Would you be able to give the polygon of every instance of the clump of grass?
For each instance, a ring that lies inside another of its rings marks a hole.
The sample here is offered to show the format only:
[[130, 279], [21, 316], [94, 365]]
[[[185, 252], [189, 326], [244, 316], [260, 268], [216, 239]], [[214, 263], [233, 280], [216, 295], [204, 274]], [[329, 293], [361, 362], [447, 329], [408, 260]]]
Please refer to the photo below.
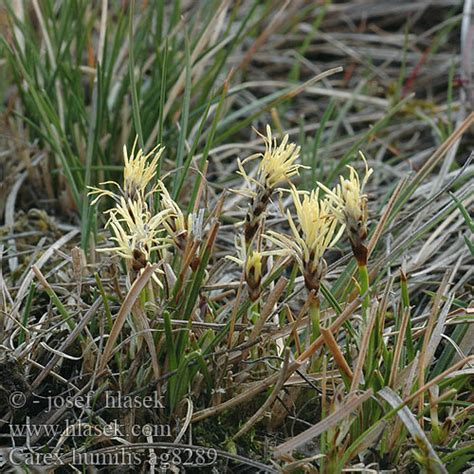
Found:
[[[415, 53], [420, 46], [410, 34], [376, 35], [383, 46], [372, 48], [366, 43], [385, 23], [366, 33], [350, 32], [361, 54], [346, 46], [347, 33], [338, 17], [341, 6], [286, 5], [272, 16], [273, 2], [216, 2], [188, 5], [145, 2], [139, 5], [104, 4], [33, 2], [34, 21], [13, 2], [8, 6], [9, 32], [2, 41], [2, 62], [15, 93], [7, 97], [13, 109], [4, 110], [7, 126], [32, 144], [7, 201], [0, 245], [8, 244], [1, 275], [0, 408], [3, 434], [12, 435], [1, 447], [28, 446], [39, 454], [56, 454], [61, 463], [76, 465], [72, 450], [93, 453], [135, 452], [143, 469], [151, 468], [154, 454], [162, 467], [183, 467], [179, 459], [186, 449], [202, 456], [199, 446], [216, 450], [202, 471], [214, 466], [222, 472], [244, 465], [253, 470], [340, 472], [346, 469], [397, 469], [402, 471], [459, 472], [472, 464], [472, 383], [470, 278], [472, 274], [470, 158], [462, 162], [473, 115], [452, 119], [460, 104], [453, 100], [453, 80], [422, 69], [428, 57], [443, 64], [452, 28], [461, 20], [448, 15], [419, 41], [434, 40], [421, 60]], [[45, 209], [57, 208], [55, 221], [44, 212], [15, 213], [15, 204], [32, 202], [17, 193], [25, 179], [42, 184], [29, 190], [45, 189]], [[157, 396], [160, 405], [117, 409], [106, 404], [109, 391], [140, 400]], [[13, 434], [9, 428], [28, 419], [59, 428], [27, 438]], [[446, 86], [438, 96], [416, 101], [407, 93], [425, 80]], [[385, 61], [398, 41], [404, 46], [403, 68], [394, 70]], [[398, 26], [399, 16], [368, 7], [364, 14]], [[68, 424], [87, 425], [100, 435], [70, 436], [65, 430]], [[68, 397], [68, 405], [43, 414], [49, 397]], [[326, 73], [317, 72], [310, 59], [322, 49]], [[25, 394], [22, 408], [11, 404], [16, 391]], [[113, 423], [120, 427], [120, 436], [104, 434]], [[340, 62], [347, 53], [345, 73], [338, 76]], [[148, 424], [162, 431], [135, 430]], [[363, 149], [363, 164], [356, 156]]]

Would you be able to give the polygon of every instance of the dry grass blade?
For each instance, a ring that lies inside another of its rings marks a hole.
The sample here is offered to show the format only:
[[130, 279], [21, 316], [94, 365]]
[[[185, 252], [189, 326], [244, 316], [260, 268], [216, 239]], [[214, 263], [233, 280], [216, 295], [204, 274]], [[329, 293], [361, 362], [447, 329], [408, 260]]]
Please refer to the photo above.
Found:
[[[278, 381], [279, 374], [274, 374], [261, 381], [254, 387], [217, 406], [205, 409], [195, 413], [193, 416], [193, 422], [199, 421], [215, 415], [223, 411], [239, 405], [255, 396]], [[297, 360], [289, 365], [287, 373], [288, 377], [298, 369], [301, 365], [305, 361], [324, 344], [324, 338], [320, 336], [299, 356]], [[337, 331], [345, 321], [349, 319], [353, 312], [361, 303], [356, 299], [349, 304], [328, 329], [333, 332]]]
[[[474, 112], [471, 113], [459, 126], [436, 150], [428, 160], [423, 165], [407, 186], [408, 191], [414, 190], [428, 175], [439, 162], [452, 146], [454, 146], [458, 139], [471, 127], [474, 122]], [[396, 210], [398, 211], [400, 207]]]
[[405, 187], [408, 181], [408, 178], [405, 178], [399, 182], [395, 190], [392, 194], [389, 201], [385, 207], [383, 213], [378, 221], [374, 232], [369, 241], [368, 246], [368, 255], [370, 256], [375, 248], [379, 240], [385, 229], [386, 224], [390, 217], [395, 204], [402, 191]]
[[[334, 333], [348, 320], [360, 304], [359, 298], [357, 298], [346, 306], [346, 307], [343, 311], [330, 326], [328, 329], [329, 330]], [[297, 359], [301, 363], [306, 360], [312, 355], [323, 345], [324, 341], [323, 337], [319, 336]]]
[[[416, 418], [406, 405], [397, 411], [399, 417], [412, 437], [419, 446], [428, 452], [430, 457], [435, 464], [433, 467], [433, 472], [447, 473], [448, 472], [430, 443], [424, 432], [421, 428]], [[404, 403], [401, 398], [392, 390], [388, 387], [385, 387], [377, 393], [378, 395], [388, 402], [394, 409]]]
[[[102, 303], [102, 299], [98, 298], [91, 306], [65, 340], [58, 349], [58, 352], [65, 352], [80, 335], [90, 320], [96, 313]], [[60, 358], [56, 353], [49, 361], [45, 367], [31, 384], [31, 390], [33, 390], [39, 386], [55, 366]]]
[[[450, 278], [450, 270], [447, 270], [439, 287], [433, 302], [433, 305], [428, 320], [425, 332], [424, 333], [423, 343], [420, 356], [419, 372], [418, 374], [420, 387], [425, 381], [425, 373], [427, 365], [429, 362], [427, 355], [429, 351], [429, 343], [434, 325], [439, 312], [442, 299], [448, 287]], [[418, 403], [418, 407], [421, 413], [423, 408], [424, 400], [424, 393], [421, 393]], [[420, 424], [423, 425], [423, 418], [420, 419]]]
[[[73, 229], [59, 239], [45, 251], [43, 255], [39, 258], [35, 265], [37, 269], [41, 270], [42, 266], [53, 256], [55, 252], [63, 246], [74, 238], [79, 233], [79, 229]], [[15, 303], [13, 308], [13, 312], [18, 311], [22, 303], [27, 291], [29, 286], [33, 280], [34, 276], [34, 272], [31, 268], [21, 283], [21, 284], [16, 296]]]
[[233, 437], [234, 440], [240, 437], [249, 431], [258, 421], [264, 414], [266, 410], [270, 407], [276, 399], [281, 389], [282, 389], [287, 378], [287, 372], [289, 363], [290, 351], [289, 349], [286, 349], [283, 364], [280, 372], [280, 376], [271, 394], [263, 404], [257, 411]]
[[408, 324], [408, 320], [410, 316], [410, 309], [406, 307], [403, 312], [402, 319], [398, 333], [393, 357], [392, 366], [389, 379], [388, 386], [393, 387], [397, 379], [400, 360], [401, 353], [405, 339], [406, 329]]
[[[412, 363], [405, 368], [403, 372], [398, 374], [398, 377], [395, 381], [395, 389], [402, 387], [402, 396], [404, 399], [407, 398], [412, 388], [414, 382], [419, 361], [419, 352]], [[403, 428], [403, 422], [398, 418], [396, 418], [392, 431], [390, 436], [388, 445], [390, 450], [392, 450], [396, 444], [401, 432]]]
[[279, 457], [286, 453], [291, 451], [303, 445], [322, 433], [326, 431], [347, 417], [358, 408], [367, 400], [371, 397], [373, 393], [371, 389], [361, 395], [357, 395], [352, 398], [341, 405], [339, 409], [312, 427], [295, 437], [277, 446], [274, 451], [274, 456]]
[[357, 446], [357, 449], [353, 450], [350, 454], [350, 458], [353, 459], [360, 453], [368, 449], [377, 444], [381, 437], [386, 431], [388, 423], [383, 421], [377, 425], [376, 429], [372, 430], [365, 438], [361, 444]]
[[285, 466], [282, 471], [284, 474], [291, 473], [295, 472], [299, 467], [299, 469], [303, 468], [308, 468], [312, 465], [311, 463], [317, 460], [321, 459], [325, 457], [326, 456], [322, 454], [319, 454], [306, 458], [287, 463]]
[[447, 317], [452, 304], [454, 299], [454, 294], [448, 296], [443, 308], [440, 313], [437, 321], [435, 326], [432, 331], [428, 347], [424, 355], [424, 363], [427, 368], [432, 362], [436, 351], [444, 333], [445, 326]]
[[342, 372], [344, 372], [352, 381], [353, 375], [352, 370], [351, 370], [334, 337], [333, 333], [329, 330], [325, 328], [321, 327], [320, 331], [326, 345], [332, 354], [334, 358], [335, 362]]
[[[20, 175], [11, 190], [6, 200], [5, 207], [5, 224], [11, 228], [13, 228], [14, 222], [15, 204], [18, 192], [20, 188], [23, 184], [27, 176], [27, 172], [20, 173]], [[18, 266], [18, 257], [11, 257], [9, 260], [9, 267], [11, 272], [15, 271]], [[15, 239], [10, 239], [8, 243], [11, 247], [12, 252], [16, 254], [16, 246]]]
[[458, 370], [460, 368], [466, 365], [474, 363], [474, 356], [469, 356], [452, 365], [452, 366], [439, 375], [430, 380], [430, 381], [421, 387], [408, 397], [405, 399], [404, 403], [407, 404], [418, 397], [432, 386], [435, 385]]
[[242, 276], [240, 280], [231, 314], [229, 330], [227, 340], [227, 348], [229, 349], [232, 347], [233, 343], [234, 332], [236, 325], [236, 320], [241, 299], [243, 290], [244, 281]]
[[356, 365], [354, 369], [354, 374], [352, 380], [350, 389], [350, 393], [356, 393], [360, 384], [362, 380], [363, 374], [363, 369], [365, 364], [365, 360], [367, 353], [372, 332], [377, 317], [378, 309], [378, 304], [375, 302], [373, 302], [370, 309], [370, 314], [367, 326], [364, 330], [364, 334], [363, 335]]
[[136, 317], [137, 323], [137, 328], [140, 333], [142, 333], [149, 350], [150, 354], [153, 371], [156, 378], [159, 378], [160, 374], [160, 371], [157, 354], [157, 351], [152, 334], [149, 322], [146, 315], [145, 311], [141, 308], [135, 306], [132, 310], [132, 314]]
[[[281, 373], [277, 373], [272, 375], [261, 381], [256, 385], [244, 392], [219, 405], [202, 410], [193, 414], [193, 422], [199, 421], [215, 415], [224, 411], [230, 409], [250, 400], [264, 390], [277, 382]], [[300, 363], [294, 362], [289, 365], [287, 372], [287, 376], [288, 376], [300, 367]]]
[[[474, 223], [472, 219], [474, 162], [472, 127], [474, 115], [466, 105], [472, 97], [473, 1], [404, 2], [308, 2], [303, 0], [70, 2], [12, 0], [0, 8], [0, 210], [0, 308], [0, 437], [8, 437], [8, 448], [24, 448], [37, 459], [53, 455], [78, 472], [97, 454], [105, 459], [124, 451], [139, 471], [184, 470], [175, 454], [186, 454], [198, 471], [320, 472], [437, 471], [440, 458], [451, 473], [474, 467], [469, 445], [473, 364], [472, 281], [474, 274]], [[12, 436], [12, 423], [43, 425], [33, 437]], [[161, 434], [139, 429], [142, 423], [166, 425], [170, 443], [160, 443]], [[108, 409], [111, 391], [132, 399], [125, 409]], [[26, 405], [12, 411], [11, 393], [25, 393]], [[100, 433], [108, 426], [124, 428], [117, 437]], [[91, 436], [76, 436], [72, 430], [82, 426], [92, 430]], [[65, 404], [43, 413], [46, 406], [64, 399]], [[159, 398], [159, 407], [149, 407], [149, 398]], [[88, 458], [81, 465], [72, 450]], [[117, 471], [115, 464], [101, 468], [105, 472]], [[8, 458], [4, 442], [0, 454]]]
[[249, 342], [255, 341], [258, 336], [261, 332], [264, 325], [273, 311], [288, 283], [287, 278], [280, 278], [276, 285], [273, 289], [269, 295], [267, 300], [261, 312], [260, 316], [253, 329], [249, 337]]
[[[290, 0], [286, 0], [281, 7], [276, 13], [268, 25], [260, 35], [256, 39], [243, 58], [239, 65], [237, 69], [240, 70], [245, 70], [250, 62], [253, 58], [256, 53], [268, 39], [271, 34], [281, 26], [284, 21], [284, 12], [290, 4]], [[301, 3], [299, 0], [293, 3], [293, 8], [297, 8]]]
[[112, 353], [113, 348], [119, 336], [127, 316], [131, 313], [133, 306], [144, 288], [158, 267], [158, 265], [148, 265], [134, 282], [124, 300], [118, 313], [103, 352], [99, 366], [99, 370], [100, 372], [104, 370]]

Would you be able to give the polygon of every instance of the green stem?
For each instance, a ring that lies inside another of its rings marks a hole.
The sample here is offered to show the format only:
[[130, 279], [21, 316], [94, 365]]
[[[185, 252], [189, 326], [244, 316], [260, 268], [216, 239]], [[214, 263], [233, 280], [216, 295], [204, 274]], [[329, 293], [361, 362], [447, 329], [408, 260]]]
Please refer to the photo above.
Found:
[[250, 320], [252, 324], [256, 324], [259, 318], [260, 314], [260, 299], [257, 300], [251, 304], [249, 311], [250, 316]]
[[319, 337], [320, 333], [320, 300], [318, 296], [311, 294], [310, 297], [311, 299], [309, 307], [309, 312], [311, 323], [312, 332], [311, 337], [311, 343], [315, 341]]
[[[408, 288], [407, 277], [404, 272], [401, 272], [400, 284], [401, 288], [401, 300], [403, 311], [410, 311], [410, 304], [409, 293]], [[413, 360], [415, 356], [415, 350], [413, 342], [411, 322], [411, 318], [409, 316], [405, 335], [407, 343], [406, 344], [406, 351], [407, 363]]]
[[368, 272], [367, 265], [359, 265], [359, 274], [360, 294], [363, 298], [362, 303], [362, 317], [364, 326], [367, 322], [368, 316], [369, 300], [369, 296], [368, 292], [369, 288], [369, 276]]
[[[146, 292], [146, 301], [144, 302], [155, 302], [155, 293], [153, 287], [153, 282], [151, 278], [145, 288]], [[143, 306], [144, 311], [145, 310], [145, 306]]]

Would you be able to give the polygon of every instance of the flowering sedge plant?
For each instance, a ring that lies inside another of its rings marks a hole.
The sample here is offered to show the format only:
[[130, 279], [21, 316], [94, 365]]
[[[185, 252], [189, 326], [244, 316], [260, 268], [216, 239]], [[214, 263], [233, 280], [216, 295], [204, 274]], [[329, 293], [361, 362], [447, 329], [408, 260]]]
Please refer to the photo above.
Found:
[[[122, 186], [113, 180], [101, 183], [102, 187], [112, 183], [118, 190], [114, 192], [104, 187], [99, 188], [91, 187], [90, 195], [95, 195], [94, 204], [103, 197], [111, 197], [116, 205], [105, 212], [110, 216], [105, 226], [111, 229], [113, 235], [111, 239], [115, 244], [115, 246], [98, 250], [105, 252], [112, 252], [126, 260], [128, 269], [138, 273], [149, 264], [151, 252], [164, 247], [169, 244], [169, 239], [164, 233], [166, 220], [175, 212], [175, 208], [166, 208], [155, 214], [150, 211], [147, 200], [152, 195], [158, 191], [158, 183], [149, 188], [157, 173], [157, 165], [164, 148], [159, 146], [155, 147], [151, 152], [146, 154], [140, 149], [136, 150], [137, 139], [129, 156], [125, 145], [123, 150], [124, 166], [124, 176]], [[159, 282], [155, 274], [154, 279], [158, 284]]]
[[338, 222], [332, 211], [328, 201], [319, 199], [319, 190], [314, 190], [309, 193], [305, 193], [301, 199], [301, 194], [292, 185], [291, 193], [296, 211], [296, 221], [292, 218], [291, 212], [287, 211], [288, 222], [292, 232], [291, 236], [269, 231], [268, 238], [283, 250], [282, 252], [293, 256], [298, 264], [303, 274], [306, 288], [310, 291], [309, 300], [309, 310], [312, 327], [312, 341], [320, 335], [320, 303], [318, 295], [321, 281], [327, 269], [327, 265], [324, 259], [324, 254], [328, 248], [335, 244], [341, 235], [340, 231], [336, 233], [336, 229]]
[[[266, 136], [260, 135], [263, 139], [265, 144], [265, 153], [253, 155], [242, 162], [238, 161], [239, 172], [249, 184], [255, 184], [256, 190], [251, 193], [251, 202], [245, 219], [244, 230], [245, 241], [248, 246], [256, 234], [263, 216], [274, 190], [278, 184], [289, 181], [291, 177], [298, 175], [301, 165], [295, 163], [299, 156], [301, 148], [293, 143], [289, 143], [289, 136], [285, 135], [279, 145], [272, 135], [271, 127], [267, 125], [266, 132]], [[260, 158], [260, 160], [257, 170], [256, 178], [250, 177], [245, 171], [243, 166], [247, 161]]]
[[365, 164], [365, 175], [361, 181], [357, 172], [353, 167], [349, 166], [349, 178], [343, 178], [341, 175], [339, 184], [332, 190], [328, 188], [321, 183], [317, 183], [327, 194], [333, 213], [346, 230], [353, 252], [359, 268], [360, 294], [363, 298], [362, 311], [364, 321], [367, 321], [367, 314], [369, 303], [369, 276], [367, 267], [368, 251], [365, 242], [367, 235], [367, 222], [368, 218], [367, 201], [367, 197], [364, 193], [364, 189], [373, 170], [368, 168], [367, 162], [363, 154], [359, 152]]
[[138, 271], [145, 267], [150, 258], [151, 252], [164, 247], [168, 244], [167, 239], [162, 235], [163, 225], [171, 210], [165, 210], [153, 215], [148, 209], [146, 203], [143, 202], [140, 196], [135, 201], [129, 200], [127, 204], [123, 197], [120, 205], [109, 211], [110, 215], [107, 225], [112, 231], [114, 235], [111, 239], [117, 244], [113, 247], [99, 250], [113, 252], [131, 262], [133, 270]]

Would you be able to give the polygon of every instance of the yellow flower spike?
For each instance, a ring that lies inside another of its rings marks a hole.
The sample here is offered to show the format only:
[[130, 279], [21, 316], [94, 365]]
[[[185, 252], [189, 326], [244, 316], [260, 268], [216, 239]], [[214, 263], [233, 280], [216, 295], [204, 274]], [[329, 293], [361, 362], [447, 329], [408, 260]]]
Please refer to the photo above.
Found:
[[161, 236], [160, 233], [163, 228], [163, 223], [170, 212], [169, 210], [159, 212], [158, 214], [152, 215], [149, 211], [146, 204], [141, 198], [133, 200], [129, 199], [128, 202], [123, 198], [121, 198], [120, 204], [109, 211], [110, 216], [106, 226], [110, 228], [113, 234], [112, 240], [116, 244], [114, 247], [97, 250], [104, 252], [108, 251], [116, 254], [130, 261], [131, 268], [135, 271], [139, 271], [147, 266], [152, 251], [166, 247], [169, 243], [166, 237]]
[[300, 195], [296, 189], [292, 187], [291, 192], [301, 230], [302, 235], [296, 230], [296, 226], [290, 213], [288, 211], [288, 218], [295, 237], [300, 238], [304, 243], [306, 250], [306, 256], [307, 261], [311, 257], [318, 261], [322, 257], [333, 236], [336, 222], [330, 211], [328, 203], [319, 199], [319, 194], [318, 190], [314, 190], [309, 194], [305, 194], [301, 200]]
[[340, 237], [341, 232], [336, 233], [337, 220], [332, 213], [328, 200], [320, 200], [318, 190], [314, 190], [310, 193], [305, 193], [302, 200], [296, 188], [292, 187], [291, 192], [296, 211], [297, 223], [293, 218], [288, 210], [287, 215], [288, 221], [293, 234], [292, 238], [273, 232], [269, 231], [268, 238], [283, 249], [287, 249], [296, 259], [305, 277], [305, 283], [308, 289], [317, 291], [321, 280], [326, 270], [326, 264], [323, 257], [326, 250], [335, 244]]
[[[242, 162], [238, 161], [239, 172], [249, 184], [255, 184], [257, 188], [256, 192], [252, 192], [250, 207], [245, 219], [244, 230], [246, 244], [248, 247], [257, 232], [273, 192], [275, 188], [278, 184], [286, 181], [289, 182], [291, 177], [299, 174], [299, 168], [304, 166], [295, 163], [299, 156], [300, 148], [293, 143], [289, 143], [289, 138], [286, 134], [279, 145], [276, 140], [272, 135], [271, 127], [267, 125], [266, 129], [267, 135], [259, 135], [263, 138], [265, 145], [265, 152], [262, 154], [253, 155]], [[243, 167], [244, 162], [261, 157], [255, 178], [248, 176]]]
[[362, 317], [365, 325], [367, 317], [370, 299], [369, 292], [370, 285], [367, 266], [368, 256], [368, 250], [364, 240], [367, 238], [367, 221], [368, 217], [367, 202], [367, 197], [364, 193], [364, 189], [373, 170], [368, 168], [367, 162], [363, 154], [359, 152], [362, 159], [365, 165], [365, 176], [361, 181], [358, 174], [353, 167], [349, 166], [349, 178], [347, 179], [340, 177], [340, 182], [332, 191], [319, 182], [318, 185], [327, 193], [327, 197], [334, 213], [345, 228], [352, 248], [353, 254], [357, 262], [359, 268], [360, 294], [363, 298], [362, 303]]
[[112, 185], [118, 187], [118, 192], [114, 192], [106, 189], [89, 186], [90, 191], [88, 195], [96, 195], [91, 204], [93, 205], [103, 197], [110, 197], [119, 205], [121, 197], [134, 200], [140, 198], [144, 200], [150, 195], [157, 191], [156, 186], [151, 189], [147, 192], [147, 188], [151, 181], [156, 177], [158, 162], [165, 148], [158, 145], [148, 153], [144, 154], [142, 148], [135, 152], [138, 138], [137, 136], [133, 145], [130, 155], [128, 154], [126, 146], [123, 147], [124, 171], [123, 185], [121, 187], [116, 181], [109, 181], [101, 182], [99, 186]]
[[289, 251], [281, 249], [276, 250], [254, 251], [248, 249], [245, 243], [245, 238], [241, 235], [235, 237], [235, 245], [237, 253], [237, 256], [225, 256], [226, 260], [232, 261], [241, 267], [243, 274], [243, 276], [249, 290], [249, 296], [254, 302], [258, 297], [261, 290], [260, 286], [265, 270], [265, 262], [267, 257], [274, 256], [280, 257], [289, 255]]
[[300, 147], [293, 143], [288, 143], [289, 136], [285, 135], [278, 146], [277, 141], [272, 135], [271, 127], [267, 124], [266, 131], [266, 136], [261, 135], [264, 140], [266, 148], [258, 167], [258, 180], [264, 187], [272, 189], [278, 184], [285, 181], [289, 181], [291, 177], [299, 174], [299, 169], [303, 166], [295, 163], [299, 156], [300, 151]]
[[363, 242], [367, 236], [367, 220], [368, 216], [367, 207], [367, 197], [364, 193], [364, 189], [369, 178], [374, 170], [368, 168], [367, 162], [363, 154], [359, 152], [365, 164], [365, 175], [361, 182], [358, 172], [351, 166], [348, 166], [349, 170], [349, 178], [340, 177], [340, 183], [332, 190], [318, 182], [319, 187], [326, 192], [332, 211], [337, 218], [345, 227], [356, 258], [360, 264], [366, 264], [367, 252]]
[[128, 229], [130, 234], [136, 236], [140, 239], [145, 239], [149, 236], [155, 236], [164, 226], [164, 222], [171, 212], [171, 210], [163, 210], [156, 214], [152, 215], [148, 209], [147, 205], [140, 199], [134, 201], [129, 200], [127, 204], [122, 197], [121, 205], [119, 205], [110, 211], [111, 219], [123, 223]]
[[[147, 196], [146, 189], [148, 185], [156, 175], [158, 162], [165, 148], [158, 145], [147, 154], [145, 155], [141, 148], [135, 153], [138, 137], [137, 137], [133, 145], [130, 155], [128, 155], [126, 145], [123, 146], [124, 168], [124, 183], [123, 188], [126, 197], [134, 199], [137, 194], [144, 198]], [[154, 157], [149, 161], [150, 156]], [[155, 188], [151, 191], [155, 192]]]

